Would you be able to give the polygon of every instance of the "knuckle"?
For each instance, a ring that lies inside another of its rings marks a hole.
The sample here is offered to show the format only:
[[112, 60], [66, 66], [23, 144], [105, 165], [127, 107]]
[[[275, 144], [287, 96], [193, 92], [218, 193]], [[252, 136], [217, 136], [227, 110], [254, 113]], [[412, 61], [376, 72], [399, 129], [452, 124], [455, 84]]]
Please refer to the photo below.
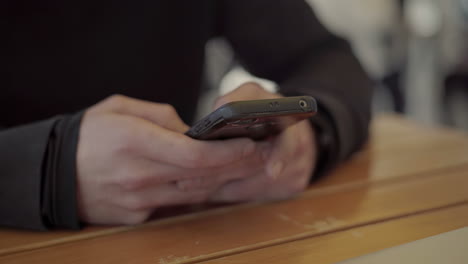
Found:
[[168, 104], [160, 104], [159, 107], [160, 114], [161, 114], [168, 117], [172, 117], [177, 115], [177, 111], [176, 110], [172, 105]]
[[123, 202], [123, 207], [129, 211], [132, 212], [141, 212], [147, 209], [148, 205], [145, 199], [136, 194], [127, 194]]
[[262, 91], [264, 91], [263, 87], [258, 83], [253, 81], [250, 81], [245, 83], [239, 88], [250, 89]]
[[130, 98], [123, 95], [118, 94], [114, 94], [106, 98], [91, 108], [94, 112], [107, 111], [116, 112], [124, 110], [127, 106], [129, 99]]
[[158, 121], [158, 125], [164, 127], [173, 127], [173, 124], [177, 124], [178, 120], [179, 120], [179, 116], [176, 110], [172, 105], [168, 104], [158, 104], [157, 112], [158, 111], [157, 115], [161, 117], [162, 118]]
[[115, 107], [119, 108], [123, 108], [125, 105], [128, 99], [126, 96], [118, 94], [114, 94], [107, 98], [104, 102], [105, 102]]
[[250, 81], [240, 86], [239, 89], [242, 91], [247, 91], [252, 94], [255, 95], [262, 94], [266, 92], [266, 90], [259, 84], [255, 82]]
[[150, 215], [150, 213], [149, 211], [145, 211], [143, 212], [135, 212], [131, 213], [124, 217], [123, 222], [124, 224], [129, 225], [133, 225], [140, 224], [146, 221]]

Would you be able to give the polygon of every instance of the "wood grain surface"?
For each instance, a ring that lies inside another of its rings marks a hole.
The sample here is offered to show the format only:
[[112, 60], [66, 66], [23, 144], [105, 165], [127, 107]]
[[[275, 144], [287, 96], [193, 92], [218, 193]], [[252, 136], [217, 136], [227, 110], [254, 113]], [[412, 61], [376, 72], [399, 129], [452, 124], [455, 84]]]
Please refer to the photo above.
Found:
[[161, 224], [156, 222], [151, 225], [142, 226], [131, 231], [84, 240], [28, 252], [8, 255], [0, 259], [0, 263], [15, 263], [44, 262], [53, 263], [58, 260], [62, 263], [92, 263], [98, 258], [106, 257], [104, 263], [143, 263], [158, 262], [169, 263], [192, 258], [200, 259], [238, 253], [324, 234], [423, 213], [468, 202], [468, 177], [465, 176], [468, 166], [461, 170], [419, 177], [404, 181], [396, 181], [370, 186], [358, 186], [336, 192], [323, 192], [319, 189], [315, 191], [311, 190], [294, 199], [283, 202], [246, 206], [235, 209], [229, 208], [212, 211], [210, 215], [200, 215], [191, 219], [185, 219]]
[[273, 264], [278, 263], [313, 264], [325, 264], [332, 263], [360, 256], [388, 248], [468, 226], [468, 205], [455, 206], [441, 210], [436, 210], [428, 213], [406, 217], [394, 220], [338, 232], [322, 236], [279, 245], [235, 255], [212, 260], [204, 263], [214, 264], [217, 263], [266, 263]]
[[364, 151], [354, 156], [351, 161], [341, 166], [333, 173], [317, 183], [315, 187], [346, 184], [360, 182], [372, 182], [410, 176], [459, 166], [468, 163], [468, 134], [461, 132], [444, 128], [426, 128], [404, 119], [393, 116], [382, 116], [373, 123], [371, 141]]
[[89, 227], [79, 232], [34, 232], [0, 229], [0, 263], [56, 262], [65, 263], [93, 263], [104, 257], [103, 263], [173, 263], [215, 258], [303, 239], [312, 238], [326, 234], [377, 223], [381, 223], [402, 217], [420, 214], [465, 203], [468, 199], [468, 136], [462, 133], [441, 128], [425, 128], [396, 116], [381, 116], [373, 123], [371, 140], [365, 151], [357, 155], [330, 175], [312, 185], [310, 189], [295, 199], [282, 202], [265, 204], [246, 204], [192, 213], [131, 227]]

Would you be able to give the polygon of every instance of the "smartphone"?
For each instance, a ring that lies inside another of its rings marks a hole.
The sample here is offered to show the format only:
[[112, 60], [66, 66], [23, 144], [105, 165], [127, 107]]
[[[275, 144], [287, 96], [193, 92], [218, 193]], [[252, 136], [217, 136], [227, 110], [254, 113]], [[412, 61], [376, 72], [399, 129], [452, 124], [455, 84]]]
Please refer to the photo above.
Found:
[[314, 115], [317, 111], [317, 105], [315, 99], [309, 96], [298, 96], [296, 97], [289, 97], [261, 100], [236, 101], [224, 105], [219, 108], [193, 125], [186, 133], [190, 137], [201, 140], [215, 140], [239, 137], [248, 137], [256, 140], [260, 140], [279, 133], [284, 129], [289, 126]]

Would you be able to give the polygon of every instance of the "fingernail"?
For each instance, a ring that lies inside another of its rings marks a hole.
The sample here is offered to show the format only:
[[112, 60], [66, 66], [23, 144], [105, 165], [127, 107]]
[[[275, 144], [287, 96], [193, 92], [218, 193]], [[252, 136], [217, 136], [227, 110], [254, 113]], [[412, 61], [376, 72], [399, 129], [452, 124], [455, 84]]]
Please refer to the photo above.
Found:
[[283, 167], [283, 163], [280, 161], [279, 161], [275, 163], [271, 169], [270, 173], [270, 177], [274, 179], [278, 178], [282, 171]]

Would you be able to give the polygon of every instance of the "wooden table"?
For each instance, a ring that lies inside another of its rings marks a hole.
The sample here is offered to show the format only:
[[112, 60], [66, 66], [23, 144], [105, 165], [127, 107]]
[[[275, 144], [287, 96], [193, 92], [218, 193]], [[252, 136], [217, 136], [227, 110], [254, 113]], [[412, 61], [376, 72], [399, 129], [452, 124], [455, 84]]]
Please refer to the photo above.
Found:
[[441, 233], [468, 226], [468, 135], [452, 130], [422, 127], [396, 116], [379, 116], [373, 123], [371, 140], [365, 151], [356, 155], [350, 161], [294, 199], [280, 202], [257, 204], [246, 204], [200, 211], [152, 221], [142, 225], [127, 227], [88, 227], [79, 232], [51, 232], [45, 233], [0, 229], [0, 263], [194, 263], [198, 262], [219, 263], [332, 263]]

